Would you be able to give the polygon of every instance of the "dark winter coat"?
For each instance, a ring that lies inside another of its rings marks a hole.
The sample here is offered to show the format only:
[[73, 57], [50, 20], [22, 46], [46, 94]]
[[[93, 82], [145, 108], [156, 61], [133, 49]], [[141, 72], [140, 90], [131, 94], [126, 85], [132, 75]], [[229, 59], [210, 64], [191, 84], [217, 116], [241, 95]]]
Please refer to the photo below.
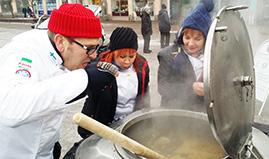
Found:
[[143, 36], [146, 35], [152, 35], [152, 22], [149, 14], [144, 11], [143, 10], [141, 17], [141, 32]]
[[203, 97], [200, 97], [195, 94], [192, 88], [193, 82], [195, 82], [195, 74], [191, 63], [188, 57], [179, 46], [176, 44], [165, 48], [158, 53], [159, 68], [158, 69], [158, 91], [161, 96], [161, 106], [172, 108], [176, 108], [185, 109], [196, 111], [205, 111], [205, 108], [203, 106]]
[[159, 11], [158, 18], [159, 31], [163, 33], [169, 33], [171, 29], [171, 26], [169, 17], [168, 13], [166, 9], [162, 9]]
[[[106, 125], [110, 125], [114, 118], [114, 116], [116, 111], [117, 101], [117, 85], [116, 78], [111, 84], [104, 87], [103, 89], [99, 90], [94, 90], [91, 95], [87, 98], [84, 104], [82, 111], [82, 113]], [[148, 86], [149, 82], [149, 67], [147, 62], [143, 56], [137, 55], [137, 58], [139, 62], [138, 66], [137, 78], [138, 76], [138, 94], [136, 99], [136, 103], [134, 109], [137, 110], [148, 107], [150, 107], [149, 88]], [[92, 133], [80, 127], [78, 127], [78, 132], [82, 138], [85, 138], [91, 135], [92, 135]]]

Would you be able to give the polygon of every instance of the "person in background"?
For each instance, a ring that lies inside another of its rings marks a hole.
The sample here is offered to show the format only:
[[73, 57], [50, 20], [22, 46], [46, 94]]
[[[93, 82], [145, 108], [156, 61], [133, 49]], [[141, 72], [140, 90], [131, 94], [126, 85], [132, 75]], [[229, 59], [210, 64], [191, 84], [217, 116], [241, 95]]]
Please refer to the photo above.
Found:
[[143, 52], [146, 53], [150, 53], [153, 51], [149, 49], [150, 45], [150, 41], [152, 33], [152, 22], [150, 16], [150, 8], [147, 4], [142, 10], [142, 13], [140, 17], [141, 17], [141, 32], [143, 36], [144, 41]]
[[[101, 53], [99, 59], [101, 61], [115, 64], [119, 70], [119, 74], [115, 80], [114, 80], [103, 89], [101, 90], [93, 90], [94, 93], [89, 96], [86, 100], [82, 109], [82, 113], [104, 124], [109, 126], [113, 123], [123, 119], [129, 114], [136, 110], [142, 109], [150, 106], [149, 89], [149, 67], [146, 59], [142, 56], [137, 53], [138, 45], [137, 39], [137, 35], [132, 28], [124, 27], [117, 27], [112, 33], [110, 37], [110, 42], [108, 47], [108, 51]], [[78, 132], [82, 139], [74, 144], [65, 155], [63, 159], [75, 159], [75, 155], [78, 148], [82, 141], [93, 134], [89, 131], [81, 127], [78, 127]]]
[[32, 9], [29, 5], [27, 8], [27, 12], [29, 16], [30, 17], [34, 17], [34, 14]]
[[72, 105], [66, 103], [68, 103], [78, 96], [82, 97], [93, 92], [91, 90], [100, 89], [95, 87], [97, 85], [101, 88], [116, 78], [113, 76], [117, 74], [117, 68], [113, 65], [109, 63], [99, 63], [96, 67], [84, 69], [89, 63], [96, 58], [96, 51], [100, 43], [101, 33], [101, 26], [100, 19], [94, 16], [94, 13], [80, 4], [65, 4], [52, 11], [48, 25], [48, 30], [40, 30], [34, 29], [18, 35], [13, 38], [11, 42], [2, 47], [0, 51], [0, 120], [0, 147], [1, 151], [0, 156], [1, 159], [53, 159], [54, 144], [59, 140], [59, 130], [63, 119], [64, 109]]
[[173, 45], [165, 48], [161, 50], [158, 54], [159, 65], [158, 72], [158, 90], [161, 96], [161, 106], [174, 108], [178, 108], [191, 110], [196, 111], [203, 111], [207, 110], [203, 106], [203, 98], [204, 94], [203, 87], [203, 55], [207, 34], [210, 27], [212, 21], [210, 15], [210, 11], [212, 11], [214, 7], [214, 4], [212, 0], [202, 0], [190, 14], [183, 20], [176, 43]]
[[159, 12], [158, 17], [158, 23], [160, 34], [161, 40], [160, 38], [161, 48], [163, 48], [169, 45], [170, 39], [170, 35], [171, 25], [169, 16], [167, 11], [166, 6], [165, 4], [162, 4], [161, 9]]
[[[109, 125], [114, 122], [124, 119], [126, 116], [135, 111], [143, 108], [150, 107], [149, 90], [149, 68], [147, 60], [137, 52], [138, 46], [137, 35], [133, 29], [126, 27], [117, 27], [112, 33], [110, 38], [109, 51], [105, 52], [100, 55], [100, 61], [105, 62], [113, 63], [117, 66], [119, 70], [119, 74], [116, 78], [116, 80], [111, 83], [111, 86], [97, 92], [96, 92], [86, 99], [82, 112], [83, 113], [104, 124]], [[92, 133], [83, 128], [78, 127], [78, 132], [82, 138], [86, 138], [92, 134]]]
[[27, 7], [23, 7], [22, 9], [22, 13], [23, 13], [25, 19], [27, 16]]

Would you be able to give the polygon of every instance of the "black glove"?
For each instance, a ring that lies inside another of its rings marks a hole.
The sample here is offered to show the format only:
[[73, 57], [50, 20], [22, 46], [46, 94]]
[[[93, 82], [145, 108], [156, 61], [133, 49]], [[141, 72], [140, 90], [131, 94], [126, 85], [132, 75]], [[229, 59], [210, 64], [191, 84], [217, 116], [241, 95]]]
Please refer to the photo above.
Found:
[[110, 85], [113, 80], [115, 80], [115, 76], [119, 75], [118, 74], [118, 68], [114, 65], [110, 63], [104, 62], [99, 62], [96, 64], [97, 63], [93, 63], [87, 66], [85, 69], [87, 73], [88, 77], [88, 85], [86, 90], [86, 94], [89, 94], [89, 92], [93, 91], [98, 91], [102, 89], [106, 86]]

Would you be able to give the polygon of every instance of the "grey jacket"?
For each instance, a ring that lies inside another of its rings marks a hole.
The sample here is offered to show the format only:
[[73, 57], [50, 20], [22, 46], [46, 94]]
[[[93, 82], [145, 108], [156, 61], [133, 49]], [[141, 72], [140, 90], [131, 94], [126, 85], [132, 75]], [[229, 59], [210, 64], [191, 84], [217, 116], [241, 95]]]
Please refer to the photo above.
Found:
[[171, 25], [167, 10], [165, 9], [161, 9], [159, 12], [158, 17], [159, 31], [165, 33], [170, 32], [171, 28]]
[[148, 35], [152, 35], [152, 22], [149, 14], [144, 11], [143, 10], [141, 17], [141, 32], [143, 36]]
[[192, 88], [192, 84], [196, 81], [195, 76], [192, 65], [188, 57], [179, 46], [175, 44], [165, 48], [158, 53], [159, 68], [158, 69], [158, 91], [161, 96], [161, 106], [180, 109], [185, 109], [195, 111], [204, 111], [206, 110], [203, 105], [203, 97], [200, 97], [195, 94]]

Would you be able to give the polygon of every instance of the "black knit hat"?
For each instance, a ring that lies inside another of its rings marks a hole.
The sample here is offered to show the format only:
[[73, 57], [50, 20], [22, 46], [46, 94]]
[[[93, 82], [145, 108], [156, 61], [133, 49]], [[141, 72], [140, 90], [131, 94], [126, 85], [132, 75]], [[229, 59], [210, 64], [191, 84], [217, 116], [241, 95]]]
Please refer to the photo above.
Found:
[[110, 37], [110, 42], [109, 47], [108, 49], [112, 51], [119, 49], [127, 48], [131, 48], [137, 50], [138, 48], [137, 34], [135, 32], [132, 28], [126, 27], [117, 27], [112, 33]]

